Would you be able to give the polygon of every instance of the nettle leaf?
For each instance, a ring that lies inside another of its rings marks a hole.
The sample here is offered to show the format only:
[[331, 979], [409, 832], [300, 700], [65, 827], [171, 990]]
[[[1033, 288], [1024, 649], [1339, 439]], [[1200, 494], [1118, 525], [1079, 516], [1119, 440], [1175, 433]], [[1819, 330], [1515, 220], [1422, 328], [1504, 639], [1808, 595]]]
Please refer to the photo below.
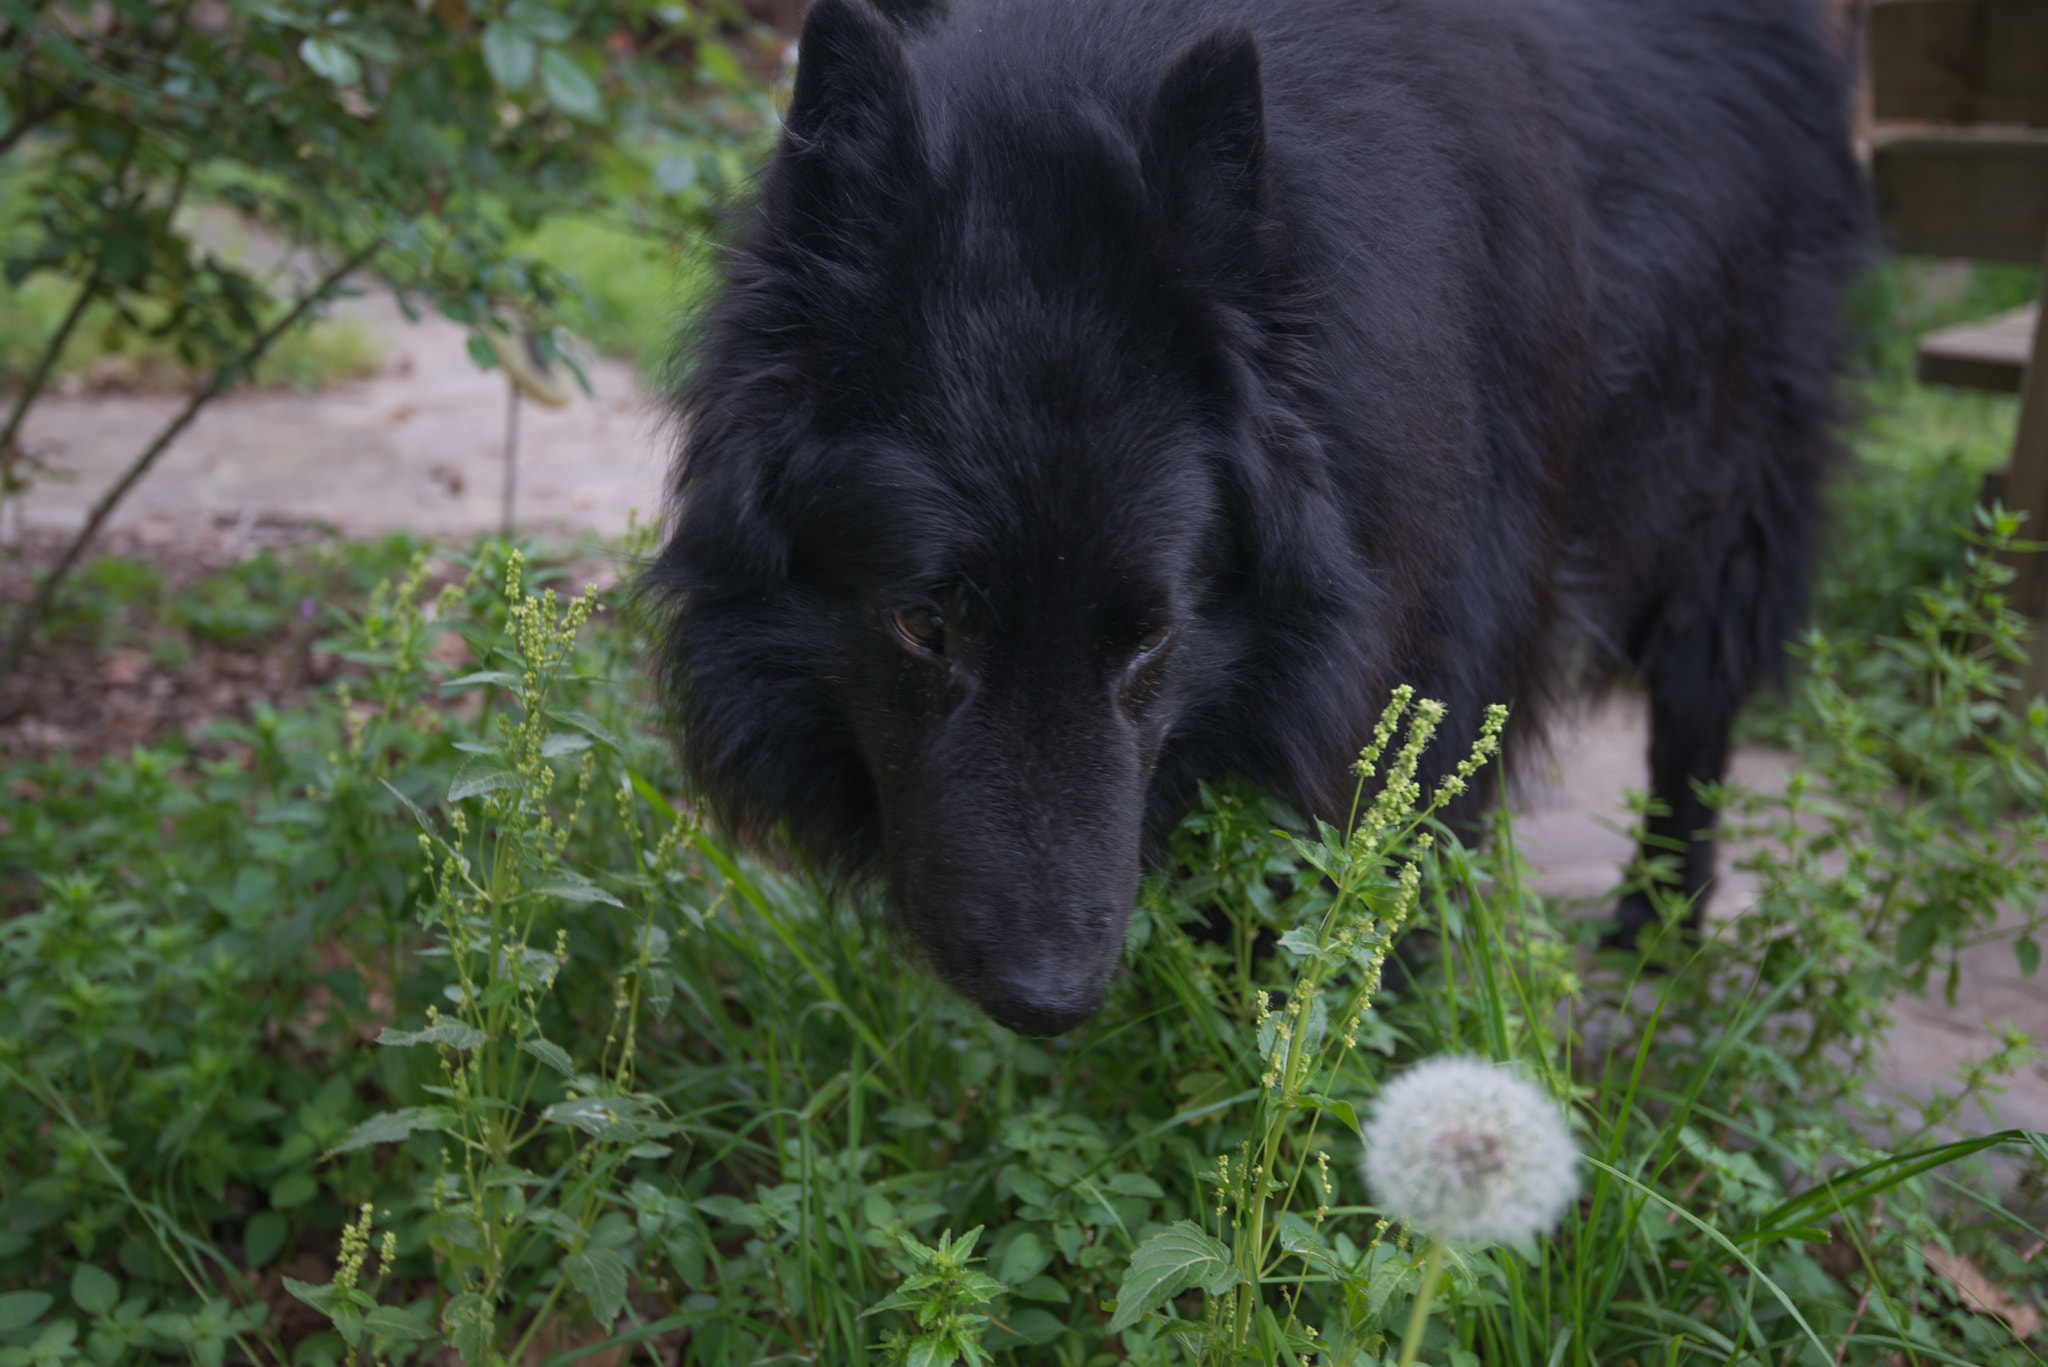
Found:
[[485, 65], [495, 83], [505, 91], [516, 91], [525, 87], [532, 77], [536, 62], [536, 49], [532, 39], [518, 28], [503, 20], [496, 20], [486, 25], [482, 37], [481, 49]]
[[120, 1298], [120, 1283], [108, 1273], [88, 1263], [81, 1262], [74, 1270], [70, 1286], [72, 1299], [81, 1309], [96, 1316], [104, 1316], [114, 1308]]
[[558, 758], [579, 754], [591, 748], [593, 741], [588, 735], [565, 733], [552, 733], [541, 742], [540, 753], [547, 758]]
[[600, 1324], [608, 1326], [615, 1322], [625, 1302], [628, 1270], [625, 1260], [614, 1248], [594, 1247], [564, 1260], [563, 1266], [573, 1286], [585, 1297]]
[[1199, 1286], [1207, 1295], [1222, 1295], [1239, 1277], [1228, 1248], [1188, 1221], [1179, 1221], [1142, 1243], [1134, 1252], [1117, 1296], [1117, 1309], [1105, 1332], [1115, 1335], [1135, 1323], [1146, 1313], [1192, 1287]]
[[593, 122], [601, 118], [603, 113], [602, 99], [595, 81], [562, 49], [550, 48], [541, 54], [539, 64], [542, 87], [548, 99], [556, 108], [572, 117]]
[[520, 676], [506, 671], [496, 670], [478, 671], [445, 681], [439, 686], [443, 692], [480, 684], [493, 684], [510, 688], [518, 688], [522, 683]]
[[372, 1117], [360, 1123], [329, 1151], [329, 1156], [376, 1144], [396, 1142], [419, 1130], [444, 1130], [455, 1122], [455, 1114], [450, 1108], [441, 1105], [406, 1108]]
[[545, 1039], [536, 1037], [523, 1042], [520, 1047], [565, 1077], [572, 1077], [576, 1074], [573, 1062], [564, 1049]]
[[434, 834], [434, 827], [424, 811], [407, 795], [387, 781], [380, 778], [379, 783], [395, 797], [407, 813], [430, 835]]
[[1036, 1233], [1026, 1230], [1011, 1240], [1004, 1252], [997, 1274], [1000, 1280], [1009, 1286], [1019, 1286], [1037, 1276], [1051, 1260], [1052, 1251]]
[[617, 898], [583, 875], [572, 870], [561, 868], [533, 889], [537, 893], [577, 903], [601, 903], [617, 907], [624, 906]]
[[334, 1291], [332, 1284], [313, 1285], [288, 1276], [283, 1278], [283, 1285], [289, 1294], [323, 1314], [330, 1314]]
[[1034, 1346], [1044, 1346], [1054, 1342], [1066, 1333], [1067, 1326], [1048, 1311], [1033, 1307], [1028, 1307], [1011, 1313], [1003, 1322], [1016, 1335]]
[[452, 1297], [443, 1309], [441, 1322], [463, 1363], [477, 1363], [483, 1360], [490, 1341], [491, 1317], [480, 1295], [472, 1292]]
[[489, 1036], [484, 1032], [455, 1020], [441, 1019], [424, 1029], [416, 1031], [402, 1031], [387, 1027], [381, 1032], [376, 1042], [383, 1046], [402, 1047], [420, 1044], [443, 1045], [460, 1050], [472, 1048], [487, 1042]]
[[451, 802], [503, 789], [517, 786], [520, 781], [517, 773], [487, 756], [470, 756], [457, 771], [447, 795], [447, 800]]
[[1299, 925], [1278, 938], [1277, 945], [1302, 958], [1331, 963], [1337, 962], [1337, 958], [1323, 950], [1318, 944], [1319, 934], [1313, 926]]
[[358, 84], [362, 76], [361, 65], [355, 54], [333, 40], [309, 36], [300, 44], [299, 55], [314, 72], [338, 87]]
[[616, 751], [623, 752], [624, 746], [612, 732], [588, 713], [579, 709], [550, 709], [547, 714], [555, 719], [577, 728]]
[[583, 1097], [549, 1106], [541, 1113], [548, 1122], [579, 1130], [594, 1137], [640, 1139], [670, 1133], [673, 1127], [654, 1119], [652, 1108], [641, 1098], [630, 1096]]
[[363, 1327], [370, 1334], [387, 1342], [409, 1343], [432, 1337], [433, 1331], [423, 1312], [393, 1306], [379, 1305], [364, 1316]]
[[35, 1291], [20, 1291], [0, 1295], [0, 1332], [18, 1330], [35, 1322], [53, 1303], [54, 1298], [46, 1293]]

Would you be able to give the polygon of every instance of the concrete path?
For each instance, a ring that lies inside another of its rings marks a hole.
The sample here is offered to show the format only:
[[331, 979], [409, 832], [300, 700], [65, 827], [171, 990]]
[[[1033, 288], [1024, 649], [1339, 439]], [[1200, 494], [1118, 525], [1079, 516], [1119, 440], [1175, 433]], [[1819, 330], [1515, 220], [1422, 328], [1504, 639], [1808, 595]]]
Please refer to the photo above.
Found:
[[[326, 523], [354, 535], [400, 526], [435, 535], [464, 534], [499, 524], [508, 386], [502, 371], [480, 372], [465, 353], [464, 329], [436, 316], [409, 325], [383, 295], [345, 305], [386, 337], [390, 350], [382, 374], [306, 396], [278, 390], [231, 394], [204, 411], [124, 501], [113, 524], [227, 520], [260, 515]], [[516, 518], [525, 528], [619, 533], [635, 509], [645, 518], [658, 510], [665, 456], [660, 407], [639, 392], [629, 363], [600, 357], [587, 367], [594, 393], [558, 410], [520, 403]], [[23, 431], [26, 450], [69, 476], [68, 483], [42, 482], [22, 498], [18, 513], [26, 526], [76, 527], [98, 496], [181, 406], [176, 395], [48, 397], [37, 405]]]
[[[1589, 911], [1614, 884], [1617, 870], [1630, 858], [1624, 791], [1647, 788], [1648, 709], [1638, 695], [1620, 695], [1559, 729], [1549, 767], [1524, 776], [1519, 786], [1517, 837], [1544, 893], [1589, 900]], [[1896, 1020], [1876, 1081], [1925, 1099], [1936, 1086], [1953, 1093], [1955, 1069], [1965, 1060], [1990, 1054], [1995, 1046], [1991, 1030], [2009, 1021], [2048, 1051], [2048, 970], [2029, 980], [2021, 977], [2008, 942], [1975, 946], [1963, 953], [1956, 1007], [1947, 1006], [1938, 980], [1925, 998], [1905, 997], [1895, 1003]], [[2011, 1079], [2007, 1093], [1993, 1100], [2002, 1124], [2048, 1131], [2048, 1059], [2031, 1064]], [[1762, 791], [1778, 791], [1795, 760], [1787, 754], [1758, 746], [1739, 750], [1732, 764], [1734, 779]], [[1721, 875], [1707, 913], [1714, 919], [1739, 915], [1754, 902], [1754, 878], [1730, 868], [1731, 852], [1724, 848]], [[1965, 1132], [1988, 1128], [1981, 1113], [1971, 1108], [1957, 1119]]]
[[[507, 386], [502, 374], [478, 372], [464, 353], [462, 329], [437, 318], [408, 326], [388, 303], [371, 298], [349, 304], [389, 337], [390, 362], [378, 377], [311, 396], [273, 393], [232, 396], [207, 413], [165, 456], [117, 515], [116, 525], [274, 517], [320, 521], [357, 535], [399, 526], [437, 535], [467, 534], [498, 523]], [[632, 513], [656, 510], [666, 456], [659, 406], [638, 392], [627, 364], [603, 358], [590, 367], [595, 396], [554, 411], [521, 404], [519, 521], [527, 527], [617, 534]], [[1521, 838], [1545, 892], [1597, 899], [1628, 855], [1622, 792], [1645, 784], [1646, 713], [1638, 700], [1623, 695], [1560, 730], [1549, 770], [1523, 782]], [[2008, 946], [1996, 943], [1968, 952], [1956, 1008], [1937, 1000], [1903, 1000], [1881, 1079], [1920, 1096], [1946, 1081], [1957, 1063], [1992, 1048], [1986, 1025], [2010, 1020], [2048, 1047], [2048, 981], [2020, 979]], [[57, 398], [40, 404], [26, 430], [27, 448], [78, 478], [32, 490], [19, 509], [31, 524], [76, 526], [93, 499], [177, 407], [172, 397]], [[2048, 1063], [2032, 1065], [1997, 1104], [2006, 1123], [2048, 1129]], [[1737, 755], [1735, 775], [1756, 786], [1779, 782], [1790, 757], [1754, 748]], [[1711, 915], [1737, 915], [1753, 894], [1739, 874], [1723, 879]]]

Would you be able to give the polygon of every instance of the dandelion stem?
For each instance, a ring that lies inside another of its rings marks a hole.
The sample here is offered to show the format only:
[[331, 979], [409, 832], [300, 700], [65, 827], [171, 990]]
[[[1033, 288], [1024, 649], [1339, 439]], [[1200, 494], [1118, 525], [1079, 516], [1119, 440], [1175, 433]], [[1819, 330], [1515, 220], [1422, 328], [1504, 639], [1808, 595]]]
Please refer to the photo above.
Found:
[[1432, 1239], [1427, 1250], [1422, 1279], [1410, 1312], [1399, 1359], [1399, 1367], [1413, 1367], [1419, 1351], [1431, 1304], [1444, 1263], [1444, 1245], [1442, 1239]]

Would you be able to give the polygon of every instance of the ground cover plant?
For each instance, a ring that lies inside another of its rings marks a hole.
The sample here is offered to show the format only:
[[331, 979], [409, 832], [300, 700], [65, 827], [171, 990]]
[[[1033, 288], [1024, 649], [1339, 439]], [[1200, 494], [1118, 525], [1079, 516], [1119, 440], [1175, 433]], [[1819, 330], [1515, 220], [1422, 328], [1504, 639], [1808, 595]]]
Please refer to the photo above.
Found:
[[[617, 593], [549, 599], [547, 570], [489, 545], [412, 567], [326, 623], [324, 643], [348, 668], [304, 704], [86, 765], [17, 763], [0, 798], [0, 1083], [0, 1361], [523, 1361], [622, 1351], [664, 1362], [1386, 1362], [1953, 1362], [2032, 1362], [2015, 1332], [2042, 1293], [2040, 1137], [1971, 1130], [1969, 1104], [2028, 1056], [2016, 1039], [1928, 1107], [1885, 1110], [1860, 1071], [1892, 993], [2000, 923], [2039, 906], [2047, 717], [1989, 707], [2014, 636], [1988, 555], [1922, 603], [1904, 638], [1815, 645], [1809, 691], [1821, 766], [1781, 802], [1744, 798], [1764, 894], [1756, 911], [1651, 978], [1576, 953], [1587, 930], [1527, 891], [1505, 818], [1473, 845], [1434, 825], [1405, 775], [1435, 719], [1426, 698], [1390, 704], [1354, 828], [1307, 830], [1252, 791], [1216, 790], [1176, 836], [1175, 873], [1149, 883], [1106, 1011], [1073, 1036], [1034, 1042], [994, 1027], [906, 964], [868, 908], [826, 901], [804, 877], [747, 863], [690, 819], [637, 679], [642, 627]], [[1571, 1118], [1583, 1192], [1550, 1236], [1444, 1252], [1441, 1289], [1410, 1328], [1432, 1241], [1386, 1220], [1359, 1179], [1357, 1125], [1414, 1062], [1450, 1054], [1510, 1062]], [[2002, 1182], [1972, 1163], [2003, 1152]]]

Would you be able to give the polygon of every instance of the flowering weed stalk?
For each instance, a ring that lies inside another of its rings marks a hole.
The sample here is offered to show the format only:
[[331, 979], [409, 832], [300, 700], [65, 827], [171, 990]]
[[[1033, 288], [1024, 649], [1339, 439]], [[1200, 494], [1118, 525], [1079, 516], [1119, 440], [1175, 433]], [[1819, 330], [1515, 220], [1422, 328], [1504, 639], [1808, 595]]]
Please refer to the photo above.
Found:
[[[418, 955], [446, 964], [445, 1007], [428, 1005], [420, 1029], [385, 1028], [379, 1045], [433, 1050], [438, 1078], [421, 1089], [436, 1101], [387, 1112], [361, 1123], [333, 1148], [334, 1155], [423, 1133], [441, 1136], [442, 1167], [433, 1180], [430, 1242], [446, 1292], [439, 1326], [466, 1364], [516, 1359], [568, 1296], [602, 1328], [617, 1320], [627, 1300], [630, 1263], [621, 1249], [637, 1232], [611, 1196], [626, 1162], [668, 1156], [674, 1128], [658, 1099], [635, 1088], [636, 1030], [643, 1009], [667, 1006], [669, 932], [656, 924], [647, 898], [631, 932], [635, 957], [612, 982], [611, 1023], [594, 1058], [584, 1063], [546, 1031], [549, 997], [571, 960], [568, 915], [597, 908], [627, 912], [621, 897], [568, 862], [571, 841], [601, 797], [593, 786], [599, 746], [617, 752], [621, 743], [602, 722], [561, 698], [581, 633], [598, 605], [593, 589], [566, 603], [524, 591], [521, 554], [503, 559], [503, 622], [469, 640], [472, 653], [487, 666], [443, 685], [444, 690], [490, 688], [503, 700], [492, 739], [458, 744], [465, 757], [445, 792], [443, 825], [402, 792], [399, 798], [417, 822], [428, 887], [417, 905], [432, 944]], [[435, 614], [420, 605], [426, 575], [418, 566], [395, 593], [375, 600], [368, 636], [403, 659], [418, 660]], [[668, 810], [665, 830], [644, 847], [630, 775], [616, 795], [618, 819], [632, 830], [638, 881], [677, 863], [695, 830]], [[301, 1297], [331, 1310], [338, 1327], [355, 1291], [338, 1276], [333, 1288], [306, 1288]], [[350, 738], [356, 763], [370, 763], [360, 722]]]
[[[1176, 1326], [1176, 1333], [1208, 1362], [1271, 1361], [1279, 1344], [1295, 1355], [1329, 1353], [1314, 1328], [1273, 1315], [1264, 1288], [1292, 1282], [1296, 1298], [1305, 1277], [1354, 1278], [1360, 1269], [1340, 1264], [1319, 1234], [1334, 1192], [1316, 1129], [1327, 1112], [1353, 1132], [1359, 1123], [1353, 1104], [1337, 1095], [1335, 1085], [1368, 1020], [1392, 944], [1415, 908], [1422, 879], [1421, 860], [1434, 842], [1427, 823], [1465, 788], [1498, 749], [1507, 710], [1491, 707], [1469, 754], [1426, 800], [1416, 773], [1445, 713], [1444, 705], [1397, 688], [1357, 763], [1359, 794], [1348, 833], [1319, 822], [1317, 841], [1290, 837], [1297, 854], [1333, 888], [1321, 914], [1296, 925], [1277, 940], [1299, 968], [1277, 1011], [1265, 990], [1250, 994], [1259, 1063], [1257, 1117], [1237, 1155], [1223, 1154], [1213, 1175], [1217, 1236], [1184, 1220], [1137, 1248], [1121, 1291], [1110, 1332], [1135, 1324], [1167, 1299], [1200, 1284], [1210, 1295], [1208, 1321], [1200, 1333]], [[1287, 1218], [1307, 1176], [1314, 1199], [1314, 1219]], [[1406, 734], [1389, 757], [1405, 716]]]

